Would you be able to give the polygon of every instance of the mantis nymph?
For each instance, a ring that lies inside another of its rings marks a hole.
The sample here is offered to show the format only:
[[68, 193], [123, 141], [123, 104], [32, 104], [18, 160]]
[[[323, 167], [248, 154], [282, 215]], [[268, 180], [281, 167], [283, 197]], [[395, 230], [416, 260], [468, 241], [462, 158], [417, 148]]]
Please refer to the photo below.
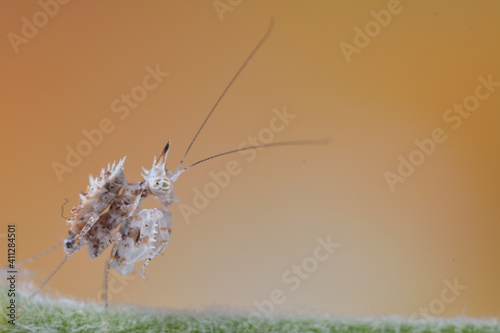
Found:
[[[141, 270], [142, 277], [146, 278], [145, 269], [149, 262], [164, 251], [171, 237], [172, 227], [172, 215], [168, 209], [176, 200], [174, 193], [174, 184], [181, 174], [194, 166], [214, 158], [250, 149], [275, 146], [296, 145], [315, 145], [327, 142], [323, 140], [310, 140], [279, 142], [241, 148], [214, 155], [182, 168], [183, 163], [194, 142], [217, 106], [232, 84], [268, 37], [273, 29], [273, 20], [271, 20], [268, 30], [226, 87], [196, 133], [177, 168], [172, 172], [165, 167], [170, 146], [170, 140], [166, 145], [157, 160], [155, 156], [151, 169], [143, 169], [143, 180], [136, 182], [130, 182], [126, 179], [124, 171], [125, 158], [108, 166], [107, 170], [102, 170], [100, 176], [95, 179], [90, 175], [90, 184], [86, 193], [81, 195], [81, 201], [72, 211], [72, 216], [68, 221], [70, 229], [65, 240], [57, 246], [64, 245], [66, 256], [59, 265], [28, 299], [37, 294], [72, 255], [87, 245], [89, 257], [93, 259], [100, 255], [111, 245], [111, 255], [105, 267], [105, 289], [104, 296], [105, 308], [108, 309], [108, 278], [110, 269], [114, 269], [121, 275], [129, 274], [133, 270], [136, 263], [145, 260]], [[158, 208], [141, 209], [142, 200], [152, 195], [162, 206]], [[54, 246], [36, 257], [36, 258], [58, 247]]]

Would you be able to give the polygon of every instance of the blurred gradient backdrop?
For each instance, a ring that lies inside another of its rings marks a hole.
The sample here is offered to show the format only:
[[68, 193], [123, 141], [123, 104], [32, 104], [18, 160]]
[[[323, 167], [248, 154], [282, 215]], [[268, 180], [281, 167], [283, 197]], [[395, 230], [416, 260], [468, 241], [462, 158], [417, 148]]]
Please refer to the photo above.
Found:
[[[108, 163], [128, 155], [124, 170], [129, 181], [142, 180], [140, 166], [149, 167], [168, 140], [172, 141], [168, 167], [174, 169], [211, 107], [268, 27], [270, 16], [276, 18], [274, 31], [222, 101], [187, 157], [186, 165], [214, 154], [235, 148], [253, 136], [268, 134], [274, 108], [296, 116], [272, 136], [275, 141], [330, 137], [331, 145], [272, 148], [259, 151], [250, 163], [247, 155], [238, 154], [213, 160], [190, 170], [175, 183], [176, 195], [185, 206], [173, 204], [174, 235], [163, 256], [155, 258], [145, 270], [151, 281], [140, 278], [140, 264], [132, 276], [111, 276], [112, 301], [181, 309], [227, 306], [250, 310], [270, 299], [273, 289], [281, 290], [286, 300], [276, 306], [275, 311], [325, 312], [337, 315], [408, 315], [429, 307], [434, 315], [500, 316], [500, 86], [480, 87], [483, 99], [473, 106], [479, 76], [500, 83], [500, 1], [227, 1], [73, 1], [66, 4], [47, 0], [0, 3], [1, 45], [1, 247], [2, 266], [7, 256], [5, 236], [8, 223], [17, 225], [17, 260], [25, 259], [64, 239], [69, 227], [60, 214], [65, 197], [70, 201], [64, 208], [66, 217], [88, 185], [88, 174], [96, 175]], [[89, 299], [100, 299], [105, 263], [109, 253], [90, 261], [85, 250], [75, 254], [46, 287], [45, 291]], [[216, 184], [210, 174], [224, 171], [230, 161], [240, 164], [240, 172], [201, 207], [194, 194]], [[64, 256], [61, 248], [29, 266], [31, 274], [21, 278], [40, 284]], [[318, 237], [341, 244], [327, 259], [311, 266]], [[282, 275], [304, 262], [310, 271], [294, 291]], [[401, 171], [412, 173], [390, 188], [386, 172], [397, 174], [401, 160], [411, 157], [419, 166]], [[53, 163], [66, 164], [67, 147], [89, 151], [58, 177]], [[467, 100], [476, 110], [445, 122], [446, 111]], [[89, 147], [84, 133], [102, 126], [109, 132]], [[428, 140], [437, 127], [447, 139], [433, 148]], [[156, 69], [170, 74], [155, 81], [144, 77]], [[132, 93], [141, 100], [129, 107], [120, 99]], [[429, 155], [416, 152], [416, 139], [426, 143]], [[465, 286], [454, 294], [445, 281]], [[181, 208], [202, 207], [190, 216]], [[155, 207], [155, 201], [149, 198], [143, 207]]]

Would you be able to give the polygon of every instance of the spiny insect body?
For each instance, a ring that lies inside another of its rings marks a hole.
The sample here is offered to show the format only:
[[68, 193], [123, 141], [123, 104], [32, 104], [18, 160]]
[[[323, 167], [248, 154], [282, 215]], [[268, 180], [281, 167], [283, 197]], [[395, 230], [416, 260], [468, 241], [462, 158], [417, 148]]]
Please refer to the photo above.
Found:
[[[167, 208], [177, 201], [174, 194], [174, 183], [182, 173], [194, 166], [214, 158], [250, 149], [290, 145], [315, 145], [327, 143], [329, 140], [307, 140], [278, 142], [239, 148], [205, 158], [182, 169], [182, 164], [196, 138], [229, 88], [270, 34], [273, 24], [272, 19], [268, 31], [251, 53], [221, 94], [195, 135], [176, 169], [172, 172], [166, 168], [167, 157], [170, 145], [170, 140], [157, 160], [155, 156], [151, 169], [143, 169], [143, 181], [129, 183], [125, 177], [124, 168], [125, 157], [118, 162], [108, 166], [107, 170], [102, 170], [100, 176], [95, 179], [91, 176], [87, 192], [80, 195], [80, 203], [72, 209], [72, 217], [68, 219], [69, 231], [65, 240], [41, 253], [18, 264], [19, 267], [63, 245], [66, 255], [64, 259], [37, 289], [27, 298], [26, 303], [43, 288], [71, 256], [71, 255], [88, 245], [88, 254], [91, 259], [96, 258], [112, 245], [111, 254], [105, 269], [104, 299], [106, 310], [108, 306], [107, 287], [110, 268], [122, 275], [130, 274], [137, 262], [146, 260], [141, 269], [141, 275], [147, 279], [144, 271], [149, 262], [164, 251], [170, 239], [172, 230], [172, 215]], [[162, 205], [158, 208], [141, 209], [142, 200], [152, 195]]]
[[[70, 228], [68, 235], [64, 242], [65, 246], [65, 252], [69, 255], [88, 245], [88, 254], [91, 259], [96, 258], [114, 243], [111, 260], [108, 265], [123, 275], [130, 273], [136, 262], [147, 259], [142, 271], [144, 277], [144, 268], [155, 256], [162, 253], [169, 241], [172, 228], [172, 215], [167, 209], [176, 200], [172, 184], [182, 171], [175, 174], [166, 169], [166, 162], [170, 141], [164, 149], [158, 160], [154, 160], [152, 168], [148, 170], [143, 168], [143, 181], [129, 183], [124, 174], [124, 158], [117, 164], [113, 164], [107, 171], [103, 169], [99, 178], [95, 179], [91, 176], [88, 193], [81, 194], [81, 201], [72, 211], [73, 216], [68, 221]], [[161, 204], [161, 208], [141, 209], [141, 202], [152, 194]], [[120, 225], [119, 231], [113, 234], [113, 231]], [[103, 213], [108, 207], [108, 211]]]

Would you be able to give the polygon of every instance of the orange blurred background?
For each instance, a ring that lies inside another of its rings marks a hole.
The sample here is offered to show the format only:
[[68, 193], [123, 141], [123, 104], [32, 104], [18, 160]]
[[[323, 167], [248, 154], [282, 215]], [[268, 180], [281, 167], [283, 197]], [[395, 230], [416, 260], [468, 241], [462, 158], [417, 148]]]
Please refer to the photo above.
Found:
[[[492, 1], [401, 1], [399, 7], [395, 1], [218, 1], [77, 1], [57, 5], [47, 1], [1, 1], [1, 44], [1, 217], [2, 263], [6, 262], [5, 237], [8, 224], [16, 224], [18, 260], [25, 259], [64, 239], [69, 227], [59, 213], [66, 197], [65, 216], [79, 201], [78, 193], [87, 189], [89, 173], [95, 175], [108, 163], [128, 155], [124, 168], [129, 181], [140, 181], [141, 166], [149, 167], [168, 139], [172, 141], [168, 167], [174, 169], [211, 107], [268, 27], [270, 16], [275, 18], [275, 30], [221, 102], [187, 157], [186, 165], [216, 153], [232, 149], [268, 128], [277, 108], [296, 116], [273, 137], [273, 141], [331, 137], [331, 145], [272, 148], [258, 152], [254, 161], [247, 162], [248, 155], [238, 154], [210, 161], [190, 170], [176, 182], [176, 195], [185, 206], [173, 205], [174, 235], [163, 256], [155, 258], [145, 270], [151, 281], [140, 278], [140, 264], [132, 276], [111, 276], [112, 301], [184, 309], [225, 305], [248, 310], [269, 297], [274, 288], [282, 291], [286, 300], [276, 306], [276, 311], [323, 311], [337, 315], [411, 314], [430, 307], [433, 315], [499, 316], [500, 312], [500, 204], [500, 88], [495, 88], [455, 131], [443, 118], [446, 110], [476, 92], [480, 76], [500, 82], [500, 3]], [[92, 261], [83, 250], [72, 257], [44, 290], [95, 300], [102, 290], [104, 267], [109, 251]], [[446, 136], [405, 181], [389, 187], [385, 172], [398, 173], [399, 155], [407, 159], [417, 147], [414, 141], [428, 139], [435, 128], [441, 128]], [[236, 161], [242, 170], [197, 213], [186, 217], [181, 207], [194, 207], [195, 192], [214, 182], [209, 173], [224, 170], [229, 161]], [[318, 236], [341, 245], [292, 290], [282, 275], [314, 255]], [[30, 265], [35, 283], [40, 284], [64, 256], [61, 248]], [[68, 147], [92, 150], [57, 177], [53, 163], [64, 165]], [[355, 45], [356, 26], [363, 31], [368, 23], [370, 42], [346, 57], [340, 45]], [[150, 91], [142, 89], [144, 77], [156, 67], [166, 73]], [[109, 132], [89, 147], [83, 132], [98, 129], [103, 118]], [[466, 286], [452, 302], [443, 302], [447, 283], [455, 281]], [[140, 101], [127, 108], [121, 98], [134, 92]], [[373, 17], [390, 11], [394, 12], [382, 27]], [[35, 21], [40, 25], [35, 31], [27, 26]], [[43, 14], [42, 2], [53, 17]], [[156, 206], [150, 198], [143, 207]]]

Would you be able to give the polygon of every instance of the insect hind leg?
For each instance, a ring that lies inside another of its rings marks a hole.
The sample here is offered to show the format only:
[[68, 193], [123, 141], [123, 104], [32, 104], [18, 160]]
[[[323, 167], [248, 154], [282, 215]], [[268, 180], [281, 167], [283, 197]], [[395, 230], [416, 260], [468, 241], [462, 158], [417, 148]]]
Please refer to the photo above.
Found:
[[58, 271], [71, 256], [74, 252], [72, 252], [66, 255], [66, 256], [56, 268], [46, 279], [35, 291], [31, 294], [19, 308], [18, 314], [19, 313], [20, 313], [23, 308], [34, 296], [38, 294], [51, 279]]
[[[64, 241], [62, 241], [58, 243], [35, 255], [29, 258], [23, 260], [16, 263], [16, 268], [20, 268], [25, 265], [34, 261], [43, 256], [64, 245]], [[2, 272], [9, 270], [9, 266], [6, 266], [1, 269]]]
[[109, 273], [113, 260], [115, 259], [118, 248], [118, 243], [119, 243], [121, 239], [121, 234], [119, 233], [115, 233], [110, 240], [111, 243], [115, 243], [111, 251], [111, 254], [105, 268], [104, 287], [103, 297], [105, 305], [105, 311], [107, 312], [108, 306], [109, 308], [108, 287]]
[[[94, 213], [81, 231], [74, 239], [73, 247], [69, 248], [65, 246], [66, 256], [56, 268], [45, 280], [26, 300], [19, 308], [19, 314], [23, 307], [35, 296], [39, 293], [52, 278], [73, 254], [79, 250], [82, 246], [78, 246], [80, 241], [86, 234], [99, 218], [99, 216]], [[62, 243], [67, 245], [67, 239]]]
[[110, 238], [110, 243], [114, 243], [109, 260], [108, 261], [105, 268], [104, 281], [104, 286], [103, 295], [105, 311], [105, 332], [109, 331], [108, 330], [109, 318], [108, 312], [109, 304], [108, 291], [109, 273], [111, 266], [112, 262], [115, 258], [118, 248], [117, 244], [121, 241], [121, 235], [119, 232], [114, 235]]
[[[34, 261], [43, 256], [64, 245], [65, 241], [64, 240], [48, 248], [33, 256], [23, 260], [16, 263], [16, 268], [20, 268], [25, 265]], [[64, 208], [65, 204], [69, 201], [66, 198], [65, 201], [62, 205], [61, 208], [61, 216], [65, 219], [67, 220], [67, 218], [63, 216], [64, 212]], [[4, 271], [9, 269], [9, 266], [4, 266], [0, 271]]]

